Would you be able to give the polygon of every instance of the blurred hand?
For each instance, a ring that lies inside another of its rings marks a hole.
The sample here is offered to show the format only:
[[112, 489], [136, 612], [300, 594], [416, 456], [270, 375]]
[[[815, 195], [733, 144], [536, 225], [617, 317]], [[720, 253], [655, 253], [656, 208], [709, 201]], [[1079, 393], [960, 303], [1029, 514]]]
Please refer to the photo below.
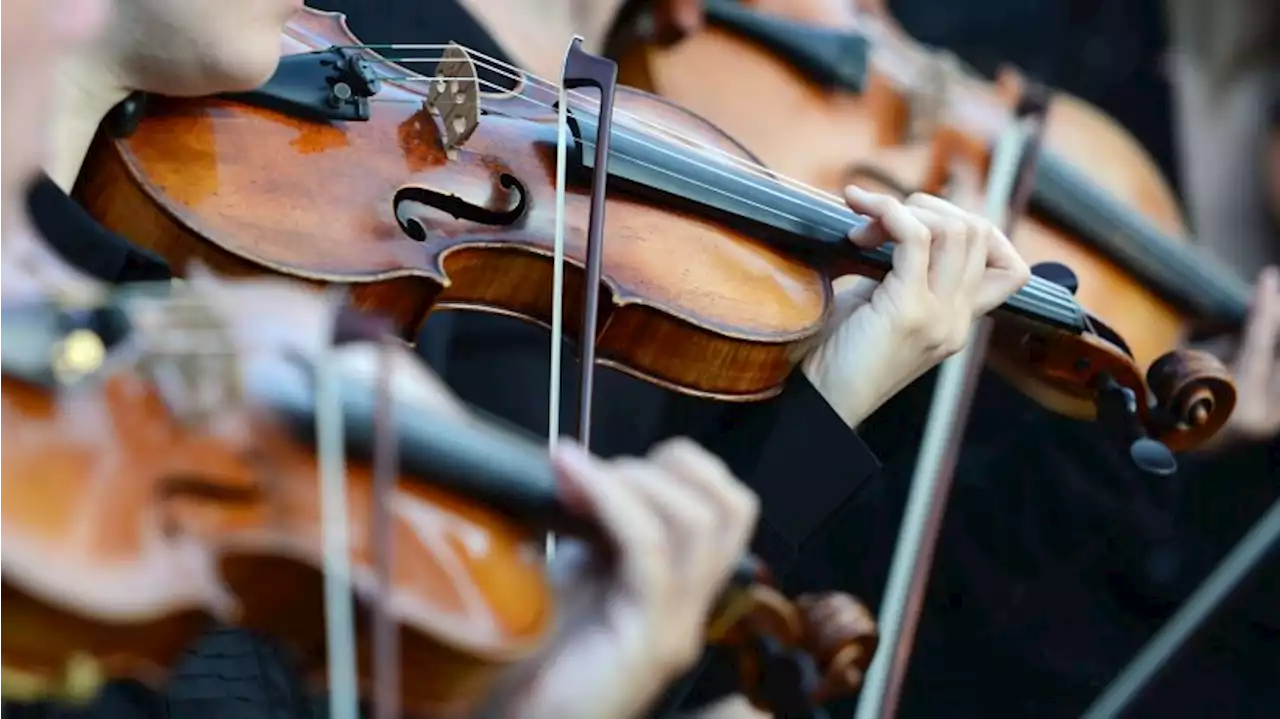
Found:
[[1237, 392], [1237, 404], [1228, 422], [1215, 438], [1210, 448], [1223, 448], [1242, 442], [1270, 440], [1280, 434], [1280, 268], [1268, 267], [1259, 275], [1250, 312], [1232, 366]]
[[523, 719], [621, 719], [642, 714], [669, 683], [691, 667], [701, 655], [709, 613], [746, 548], [759, 512], [755, 495], [737, 481], [719, 459], [687, 440], [673, 440], [658, 446], [644, 460], [631, 458], [608, 461], [590, 457], [574, 445], [561, 445], [555, 460], [568, 491], [579, 496], [616, 546], [615, 560], [605, 567], [580, 544], [560, 543], [553, 567], [562, 594], [563, 630], [548, 651], [519, 668], [500, 698], [498, 715]]
[[3, 259], [0, 263], [0, 291], [5, 299], [37, 299], [54, 297], [73, 302], [90, 302], [99, 297], [106, 291], [105, 286], [74, 268], [55, 253], [26, 222], [15, 221], [11, 224], [6, 216], [6, 226], [3, 233]]
[[652, 3], [651, 12], [654, 23], [652, 41], [663, 44], [673, 44], [700, 30], [705, 22], [703, 0], [656, 0]]
[[849, 240], [866, 250], [894, 241], [893, 268], [880, 283], [856, 277], [837, 295], [837, 310], [821, 343], [801, 362], [804, 373], [847, 423], [855, 427], [893, 395], [947, 357], [963, 349], [975, 320], [996, 308], [1030, 279], [1030, 269], [1003, 233], [989, 221], [934, 196], [918, 193], [904, 201], [852, 187], [846, 189], [848, 206], [873, 220]]
[[[312, 359], [319, 357], [332, 343], [340, 303], [335, 295], [303, 285], [274, 278], [228, 279], [217, 277], [202, 267], [189, 267], [185, 282], [191, 291], [204, 298], [225, 323], [244, 363], [259, 360], [274, 362], [291, 355]], [[392, 395], [414, 407], [448, 416], [466, 415], [465, 406], [432, 370], [416, 356], [408, 345], [398, 342], [388, 349], [377, 342], [351, 342], [333, 347], [333, 357], [345, 382], [364, 385], [371, 393], [377, 391], [377, 381], [384, 369], [384, 352], [390, 352], [390, 383]], [[164, 332], [163, 328], [150, 328], [154, 332]]]

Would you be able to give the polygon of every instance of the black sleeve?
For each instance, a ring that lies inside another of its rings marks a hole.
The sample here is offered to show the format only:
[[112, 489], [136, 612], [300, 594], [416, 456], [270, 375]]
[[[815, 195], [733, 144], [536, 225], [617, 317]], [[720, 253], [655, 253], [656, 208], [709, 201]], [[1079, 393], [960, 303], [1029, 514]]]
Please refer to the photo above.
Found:
[[712, 403], [675, 397], [667, 413], [663, 435], [687, 435], [724, 460], [739, 478], [754, 489], [761, 499], [762, 517], [753, 550], [781, 576], [794, 565], [802, 546], [819, 533], [837, 511], [851, 501], [880, 470], [879, 462], [864, 442], [844, 422], [801, 372], [793, 375], [780, 395], [765, 402], [740, 404]]
[[[885, 541], [893, 540], [884, 523], [890, 518], [884, 503], [880, 463], [866, 444], [848, 427], [802, 373], [795, 373], [779, 396], [766, 402], [745, 404], [706, 403], [679, 397], [672, 402], [664, 422], [663, 435], [688, 435], [722, 458], [760, 496], [762, 512], [752, 550], [769, 564], [786, 592], [793, 593], [827, 590], [848, 591], [874, 606], [887, 568]], [[738, 690], [738, 680], [732, 653], [712, 646], [695, 669], [673, 685], [650, 712], [653, 719], [666, 719], [707, 705]]]

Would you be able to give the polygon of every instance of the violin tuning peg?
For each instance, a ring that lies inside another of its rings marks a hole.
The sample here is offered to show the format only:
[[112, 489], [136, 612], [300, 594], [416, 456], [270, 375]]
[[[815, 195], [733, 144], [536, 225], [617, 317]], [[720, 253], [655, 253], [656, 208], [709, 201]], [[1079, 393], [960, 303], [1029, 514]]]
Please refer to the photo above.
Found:
[[813, 697], [823, 680], [812, 657], [804, 652], [790, 650], [775, 638], [766, 635], [758, 638], [757, 645], [760, 661], [760, 682], [758, 694], [765, 704], [773, 710], [775, 715], [788, 717], [811, 716], [813, 709]]
[[1158, 476], [1167, 476], [1173, 474], [1177, 469], [1176, 457], [1166, 445], [1150, 438], [1142, 437], [1130, 444], [1129, 449], [1130, 458], [1135, 467], [1147, 474]]
[[1075, 295], [1079, 288], [1079, 281], [1074, 271], [1064, 264], [1056, 262], [1040, 262], [1031, 268], [1033, 275], [1057, 285], [1066, 289]]
[[1098, 423], [1121, 446], [1125, 448], [1133, 465], [1143, 473], [1155, 476], [1169, 476], [1176, 472], [1178, 467], [1176, 458], [1170, 449], [1162, 443], [1147, 436], [1140, 420], [1135, 392], [1106, 375], [1098, 387], [1096, 402]]

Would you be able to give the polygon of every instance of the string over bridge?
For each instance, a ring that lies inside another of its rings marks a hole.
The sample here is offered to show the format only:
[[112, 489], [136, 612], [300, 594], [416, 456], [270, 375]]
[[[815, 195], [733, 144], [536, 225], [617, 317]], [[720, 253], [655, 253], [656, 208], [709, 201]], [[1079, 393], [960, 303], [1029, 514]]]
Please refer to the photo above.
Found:
[[230, 329], [206, 300], [187, 289], [186, 285], [174, 283], [172, 297], [156, 300], [139, 301], [132, 314], [139, 355], [137, 365], [140, 372], [151, 380], [175, 418], [185, 426], [197, 426], [208, 423], [219, 415], [237, 409], [243, 398], [239, 358]]
[[466, 50], [452, 42], [443, 52], [430, 86], [428, 99], [424, 103], [425, 109], [440, 119], [443, 129], [443, 143], [445, 151], [450, 160], [456, 159], [457, 152], [471, 136], [479, 125], [480, 114], [479, 81], [475, 65]]

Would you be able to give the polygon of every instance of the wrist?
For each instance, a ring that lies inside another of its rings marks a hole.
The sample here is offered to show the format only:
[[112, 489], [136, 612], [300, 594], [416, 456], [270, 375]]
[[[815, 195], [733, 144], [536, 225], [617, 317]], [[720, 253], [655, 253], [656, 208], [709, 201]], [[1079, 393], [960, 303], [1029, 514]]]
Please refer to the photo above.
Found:
[[[868, 371], [864, 368], [850, 368], [829, 357], [823, 346], [802, 360], [801, 370], [809, 381], [836, 413], [851, 429], [855, 429], [891, 398], [928, 370], [905, 357], [884, 358], [883, 371]], [[910, 367], [911, 371], [901, 372], [903, 367]]]

